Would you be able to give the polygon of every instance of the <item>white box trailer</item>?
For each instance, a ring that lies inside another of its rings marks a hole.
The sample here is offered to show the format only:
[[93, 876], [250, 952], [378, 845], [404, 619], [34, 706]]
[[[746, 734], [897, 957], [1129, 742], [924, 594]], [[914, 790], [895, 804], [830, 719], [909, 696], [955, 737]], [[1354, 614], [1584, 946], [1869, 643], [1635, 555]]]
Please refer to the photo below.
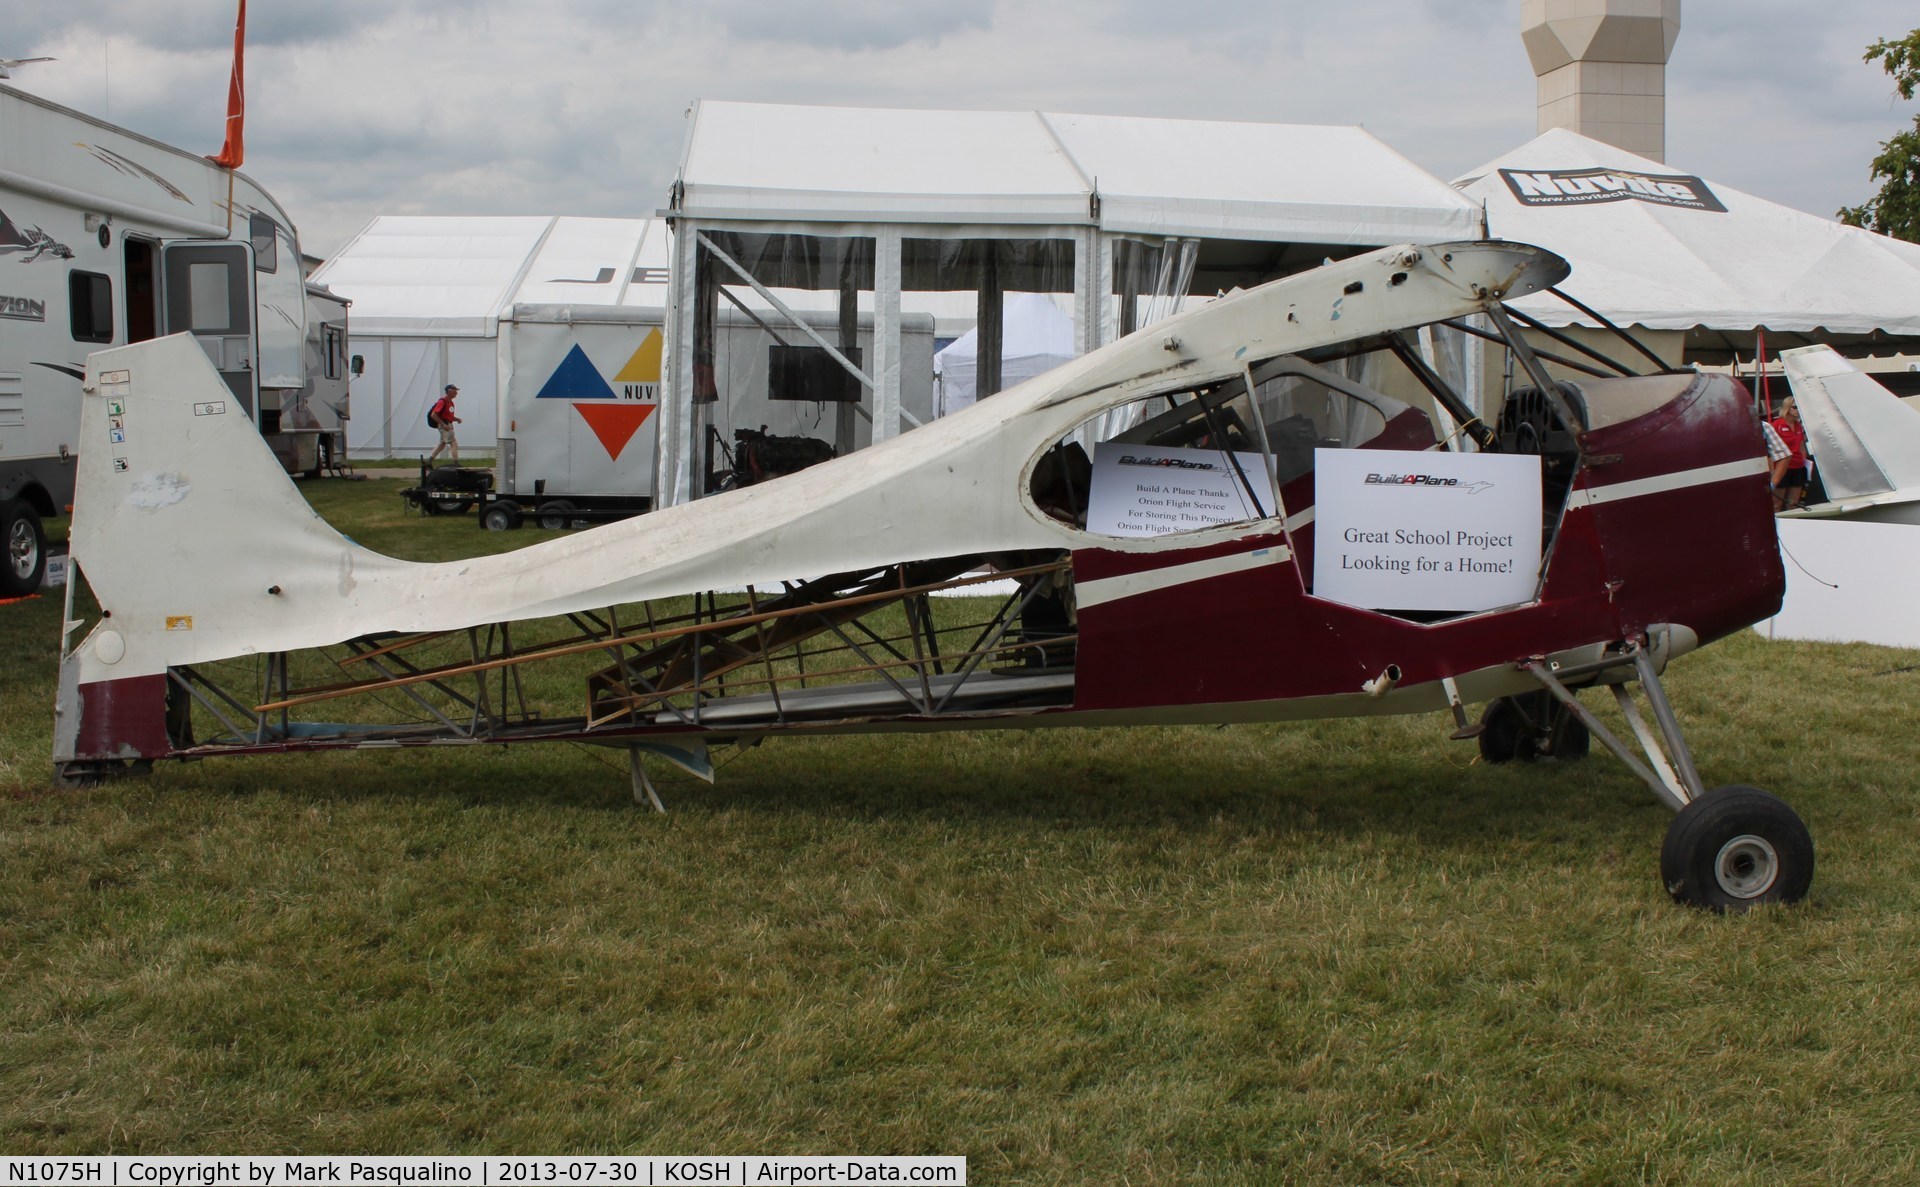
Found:
[[282, 422], [306, 388], [307, 294], [294, 225], [274, 199], [245, 175], [220, 168], [207, 159], [5, 86], [0, 86], [0, 395], [0, 596], [18, 596], [38, 586], [45, 561], [42, 519], [61, 513], [72, 500], [76, 451], [109, 448], [117, 459], [139, 449], [139, 424], [116, 421], [102, 441], [79, 440], [81, 385], [87, 355], [101, 349], [179, 332], [192, 333], [221, 374], [234, 401], [272, 441], [284, 433], [317, 434]]
[[[647, 510], [653, 497], [658, 405], [663, 359], [663, 310], [620, 306], [532, 305], [516, 305], [498, 326], [499, 433], [496, 496], [508, 516], [533, 511], [557, 528], [572, 519], [617, 516]], [[492, 527], [510, 526], [496, 516]]]
[[[482, 526], [501, 530], [532, 514], [549, 528], [634, 514], [651, 508], [656, 495], [659, 409], [665, 350], [664, 309], [632, 306], [518, 304], [500, 321], [498, 338], [499, 455], [496, 491], [481, 509]], [[836, 409], [828, 403], [790, 398], [774, 375], [776, 351], [795, 349], [798, 339], [731, 307], [720, 314], [713, 364], [729, 381], [727, 406], [713, 410], [712, 464], [722, 467], [736, 429], [785, 437], [834, 438]], [[933, 317], [908, 313], [903, 319], [902, 405], [923, 420], [932, 420]], [[838, 314], [821, 311], [801, 315], [816, 329], [830, 335], [838, 324]], [[858, 351], [870, 349], [872, 315], [859, 316]], [[858, 419], [853, 446], [871, 443], [870, 424]]]

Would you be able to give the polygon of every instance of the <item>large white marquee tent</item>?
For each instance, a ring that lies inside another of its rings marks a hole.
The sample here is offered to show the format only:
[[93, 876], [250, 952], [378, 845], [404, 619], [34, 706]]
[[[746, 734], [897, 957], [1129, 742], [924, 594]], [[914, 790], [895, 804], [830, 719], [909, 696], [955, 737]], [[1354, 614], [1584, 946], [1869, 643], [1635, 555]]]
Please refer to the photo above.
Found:
[[[1618, 325], [1667, 332], [1670, 343], [1677, 336], [1687, 362], [1718, 363], [1753, 357], [1756, 327], [1765, 329], [1767, 353], [1820, 341], [1852, 354], [1920, 348], [1920, 247], [1786, 207], [1560, 128], [1548, 132], [1455, 182], [1466, 197], [1485, 206], [1491, 236], [1541, 245], [1567, 258], [1574, 268], [1565, 290]], [[1547, 293], [1517, 301], [1517, 307], [1552, 326], [1596, 326], [1598, 322]], [[1662, 185], [1693, 193], [1692, 201], [1664, 191]]]
[[499, 326], [519, 306], [631, 307], [665, 316], [668, 252], [664, 225], [654, 220], [570, 217], [376, 216], [312, 278], [351, 300], [351, 352], [364, 360], [364, 372], [353, 381], [348, 440], [350, 455], [364, 457], [422, 454], [432, 450], [438, 436], [425, 426], [425, 411], [449, 381], [459, 386], [462, 450], [490, 451], [498, 440]]

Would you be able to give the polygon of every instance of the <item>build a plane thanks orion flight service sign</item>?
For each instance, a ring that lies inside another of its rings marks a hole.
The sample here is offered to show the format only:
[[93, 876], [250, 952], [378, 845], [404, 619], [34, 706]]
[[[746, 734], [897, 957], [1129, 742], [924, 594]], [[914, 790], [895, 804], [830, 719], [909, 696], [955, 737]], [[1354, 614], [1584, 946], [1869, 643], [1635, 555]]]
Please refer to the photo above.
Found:
[[1101, 442], [1094, 449], [1088, 517], [1089, 531], [1123, 537], [1147, 537], [1273, 516], [1277, 504], [1262, 456], [1255, 453]]
[[1313, 592], [1319, 598], [1380, 610], [1478, 611], [1528, 602], [1534, 595], [1541, 556], [1542, 499], [1540, 461], [1534, 456], [1412, 451], [1317, 449]]

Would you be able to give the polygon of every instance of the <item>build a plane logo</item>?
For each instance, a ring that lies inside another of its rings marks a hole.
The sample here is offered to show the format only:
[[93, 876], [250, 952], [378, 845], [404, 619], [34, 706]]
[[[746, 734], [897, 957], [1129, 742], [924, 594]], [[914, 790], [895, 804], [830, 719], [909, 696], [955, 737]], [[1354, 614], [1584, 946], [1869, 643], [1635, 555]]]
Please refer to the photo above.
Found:
[[654, 328], [609, 382], [577, 343], [572, 346], [535, 397], [571, 401], [573, 410], [580, 416], [615, 461], [658, 406], [662, 367], [662, 335]]
[[1396, 473], [1384, 474], [1368, 472], [1362, 485], [1373, 486], [1412, 487], [1458, 489], [1468, 494], [1477, 494], [1494, 486], [1491, 482], [1479, 481], [1463, 483], [1457, 477], [1441, 476], [1422, 473]]
[[1500, 169], [1499, 173], [1522, 206], [1568, 206], [1631, 200], [1725, 214], [1726, 209], [1700, 177], [1689, 175], [1657, 175], [1597, 168], [1568, 170], [1530, 170]]

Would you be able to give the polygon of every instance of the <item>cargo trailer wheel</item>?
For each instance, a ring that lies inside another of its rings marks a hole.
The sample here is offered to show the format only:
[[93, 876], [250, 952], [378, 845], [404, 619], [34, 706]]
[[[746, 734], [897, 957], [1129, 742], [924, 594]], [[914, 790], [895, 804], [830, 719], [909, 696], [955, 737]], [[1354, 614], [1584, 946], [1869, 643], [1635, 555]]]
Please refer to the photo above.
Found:
[[522, 516], [517, 505], [509, 501], [499, 501], [488, 507], [481, 517], [481, 526], [488, 531], [500, 532], [516, 529], [521, 526]]
[[37, 590], [43, 578], [46, 560], [44, 531], [37, 512], [23, 500], [0, 501], [0, 547], [4, 547], [4, 556], [0, 558], [0, 597], [22, 597]]
[[540, 504], [537, 510], [539, 526], [543, 529], [552, 531], [565, 530], [574, 523], [571, 513], [575, 510], [573, 504], [565, 500], [553, 500]]
[[1720, 911], [1744, 912], [1759, 903], [1798, 903], [1808, 892], [1814, 871], [1814, 849], [1808, 829], [1795, 812], [1779, 798], [1752, 786], [1734, 785], [1713, 789], [1686, 805], [1669, 828], [1661, 853], [1661, 877], [1670, 895], [1679, 903]]
[[1489, 705], [1482, 718], [1483, 730], [1478, 739], [1482, 757], [1490, 763], [1533, 762], [1551, 759], [1573, 761], [1587, 756], [1592, 741], [1586, 725], [1548, 692], [1542, 691], [1498, 699]]

